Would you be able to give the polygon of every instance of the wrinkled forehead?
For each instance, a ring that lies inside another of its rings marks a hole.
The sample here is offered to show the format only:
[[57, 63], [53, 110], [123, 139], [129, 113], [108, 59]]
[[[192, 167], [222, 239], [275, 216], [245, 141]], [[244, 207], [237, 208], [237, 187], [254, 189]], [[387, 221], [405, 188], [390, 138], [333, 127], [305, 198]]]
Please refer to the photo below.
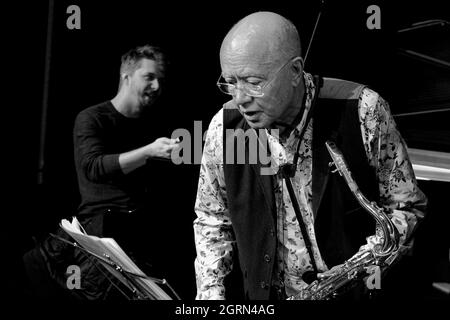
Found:
[[260, 37], [254, 35], [250, 36], [241, 34], [234, 37], [225, 39], [222, 45], [220, 53], [220, 63], [223, 72], [228, 72], [229, 69], [238, 68], [248, 68], [265, 73], [278, 63], [280, 60], [280, 56], [275, 49], [275, 44], [266, 38]]

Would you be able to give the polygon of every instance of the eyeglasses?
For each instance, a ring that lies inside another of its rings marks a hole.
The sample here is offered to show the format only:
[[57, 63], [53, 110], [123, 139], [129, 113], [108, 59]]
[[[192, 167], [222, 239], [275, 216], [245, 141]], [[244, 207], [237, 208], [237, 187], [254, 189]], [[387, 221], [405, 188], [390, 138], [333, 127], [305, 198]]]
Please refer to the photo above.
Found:
[[[241, 82], [240, 88], [237, 84], [226, 83], [221, 73], [218, 80], [216, 84], [221, 91], [226, 94], [234, 96], [236, 94], [236, 90], [240, 90], [247, 95], [253, 97], [264, 97], [264, 91], [263, 93], [264, 88], [268, 86], [289, 63], [293, 61], [293, 60], [298, 57], [294, 57], [290, 59], [282, 66], [280, 68], [269, 81], [262, 85], [253, 84], [245, 81]], [[220, 82], [222, 78], [225, 82]]]

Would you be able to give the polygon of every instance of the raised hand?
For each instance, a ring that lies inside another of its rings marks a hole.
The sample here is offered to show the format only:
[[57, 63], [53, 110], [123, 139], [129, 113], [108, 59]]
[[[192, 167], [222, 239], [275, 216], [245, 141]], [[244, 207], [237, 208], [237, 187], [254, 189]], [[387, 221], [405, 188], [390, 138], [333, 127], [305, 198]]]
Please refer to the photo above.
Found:
[[170, 159], [172, 150], [177, 147], [179, 142], [180, 142], [178, 138], [176, 139], [171, 139], [164, 137], [160, 137], [153, 142], [147, 146], [147, 150], [148, 154], [151, 158], [163, 158]]

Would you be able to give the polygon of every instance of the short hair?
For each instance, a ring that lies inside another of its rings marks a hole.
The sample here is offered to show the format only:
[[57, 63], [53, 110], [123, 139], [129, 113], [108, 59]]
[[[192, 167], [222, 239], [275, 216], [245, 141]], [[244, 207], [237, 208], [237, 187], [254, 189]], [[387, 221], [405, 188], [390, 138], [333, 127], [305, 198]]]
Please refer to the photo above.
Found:
[[119, 89], [122, 84], [122, 74], [126, 74], [131, 75], [140, 67], [142, 59], [149, 59], [155, 61], [158, 67], [159, 77], [164, 77], [165, 69], [166, 65], [165, 56], [160, 47], [148, 45], [139, 46], [130, 50], [121, 56], [120, 78]]

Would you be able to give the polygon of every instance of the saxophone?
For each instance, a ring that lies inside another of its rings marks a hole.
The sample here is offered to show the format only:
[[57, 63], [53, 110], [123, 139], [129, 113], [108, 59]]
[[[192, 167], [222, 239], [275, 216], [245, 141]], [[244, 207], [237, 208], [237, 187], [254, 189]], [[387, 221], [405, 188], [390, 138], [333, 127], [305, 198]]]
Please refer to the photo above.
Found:
[[332, 141], [328, 141], [325, 143], [333, 161], [330, 166], [334, 164], [336, 168], [333, 172], [337, 171], [344, 179], [357, 200], [360, 204], [376, 221], [376, 234], [380, 237], [381, 241], [371, 249], [359, 252], [341, 265], [332, 269], [330, 275], [326, 276], [319, 274], [317, 279], [297, 294], [287, 299], [290, 300], [321, 300], [334, 298], [347, 291], [352, 288], [367, 276], [369, 271], [375, 267], [384, 268], [391, 265], [398, 257], [400, 252], [399, 247], [399, 235], [396, 228], [383, 209], [378, 206], [375, 202], [370, 202], [361, 192], [353, 178], [342, 153]]

